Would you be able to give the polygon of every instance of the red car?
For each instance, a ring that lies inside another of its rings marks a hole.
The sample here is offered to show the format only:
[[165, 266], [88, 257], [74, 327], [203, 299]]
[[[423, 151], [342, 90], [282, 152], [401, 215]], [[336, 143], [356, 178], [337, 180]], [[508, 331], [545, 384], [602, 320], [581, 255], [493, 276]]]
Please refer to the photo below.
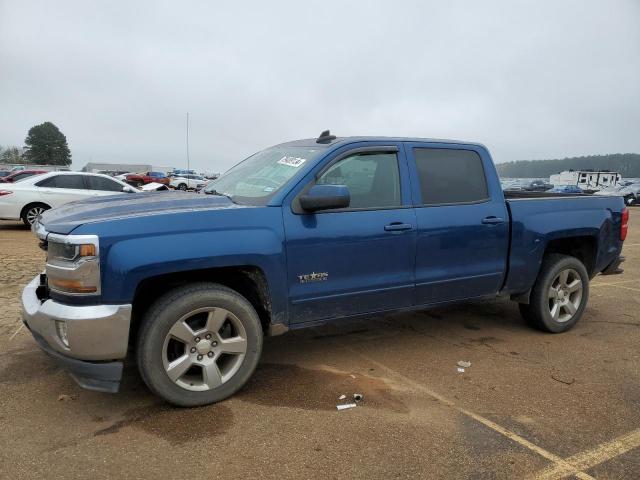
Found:
[[134, 186], [138, 187], [153, 182], [162, 184], [167, 185], [170, 183], [170, 179], [164, 173], [160, 172], [147, 172], [141, 174], [133, 173], [126, 176], [126, 182]]
[[0, 182], [5, 183], [13, 183], [22, 179], [35, 175], [46, 173], [49, 171], [44, 170], [19, 170], [13, 172], [6, 176], [0, 178]]

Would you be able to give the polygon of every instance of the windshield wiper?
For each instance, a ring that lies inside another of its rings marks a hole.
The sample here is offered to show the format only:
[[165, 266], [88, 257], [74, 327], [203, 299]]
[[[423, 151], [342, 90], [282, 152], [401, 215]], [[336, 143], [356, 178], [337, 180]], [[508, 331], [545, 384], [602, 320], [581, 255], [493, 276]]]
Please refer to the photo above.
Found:
[[230, 195], [220, 192], [219, 192], [214, 189], [210, 190], [205, 190], [204, 194], [212, 195], [223, 196], [229, 199], [231, 202], [236, 203]]

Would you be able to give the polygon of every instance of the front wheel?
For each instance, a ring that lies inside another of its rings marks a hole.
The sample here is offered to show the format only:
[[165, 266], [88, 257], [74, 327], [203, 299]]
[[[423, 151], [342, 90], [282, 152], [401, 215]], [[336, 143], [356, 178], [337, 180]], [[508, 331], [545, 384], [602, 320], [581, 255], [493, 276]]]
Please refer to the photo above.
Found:
[[33, 224], [43, 212], [49, 209], [48, 205], [40, 204], [33, 204], [26, 207], [23, 211], [21, 217], [24, 224], [29, 227]]
[[186, 191], [187, 189], [187, 185], [183, 183], [182, 183], [178, 185], [178, 189], [182, 191]]
[[236, 292], [218, 284], [199, 283], [177, 288], [169, 292], [156, 301], [146, 313], [137, 340], [137, 364], [143, 379], [152, 392], [174, 405], [187, 407], [204, 405], [220, 401], [232, 395], [246, 383], [256, 368], [262, 349], [263, 334], [260, 320], [255, 310], [247, 300]]
[[541, 270], [531, 293], [529, 305], [520, 304], [520, 311], [523, 317], [533, 326], [544, 331], [555, 333], [565, 332], [573, 327], [582, 316], [587, 304], [589, 293], [589, 276], [583, 263], [575, 257], [557, 254], [551, 254], [545, 258]]

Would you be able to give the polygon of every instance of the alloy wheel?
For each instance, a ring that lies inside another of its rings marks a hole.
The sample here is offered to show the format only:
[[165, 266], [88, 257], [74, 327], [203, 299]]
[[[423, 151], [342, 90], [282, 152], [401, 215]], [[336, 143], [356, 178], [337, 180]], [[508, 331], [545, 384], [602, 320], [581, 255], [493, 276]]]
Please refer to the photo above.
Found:
[[579, 308], [582, 301], [583, 293], [583, 287], [581, 278], [577, 271], [571, 268], [560, 271], [551, 283], [548, 293], [548, 299], [549, 309], [552, 319], [561, 323], [567, 322], [573, 318]]
[[45, 210], [45, 208], [41, 207], [37, 206], [39, 207], [33, 207], [28, 210], [26, 214], [26, 218], [29, 225], [32, 225]]
[[185, 389], [195, 391], [207, 391], [220, 386], [232, 378], [241, 366], [247, 351], [247, 334], [241, 321], [232, 313], [224, 308], [207, 307], [194, 310], [180, 318], [171, 328], [165, 338], [162, 353], [163, 366], [168, 377], [176, 384]]

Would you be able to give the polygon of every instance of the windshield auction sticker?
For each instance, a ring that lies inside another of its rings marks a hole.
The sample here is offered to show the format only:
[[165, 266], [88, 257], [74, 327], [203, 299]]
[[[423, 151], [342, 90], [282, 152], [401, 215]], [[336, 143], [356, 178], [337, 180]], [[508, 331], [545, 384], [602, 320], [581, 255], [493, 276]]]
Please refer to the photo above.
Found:
[[294, 157], [284, 156], [276, 163], [289, 166], [296, 168], [300, 167], [302, 165], [306, 162], [306, 159], [298, 157]]

